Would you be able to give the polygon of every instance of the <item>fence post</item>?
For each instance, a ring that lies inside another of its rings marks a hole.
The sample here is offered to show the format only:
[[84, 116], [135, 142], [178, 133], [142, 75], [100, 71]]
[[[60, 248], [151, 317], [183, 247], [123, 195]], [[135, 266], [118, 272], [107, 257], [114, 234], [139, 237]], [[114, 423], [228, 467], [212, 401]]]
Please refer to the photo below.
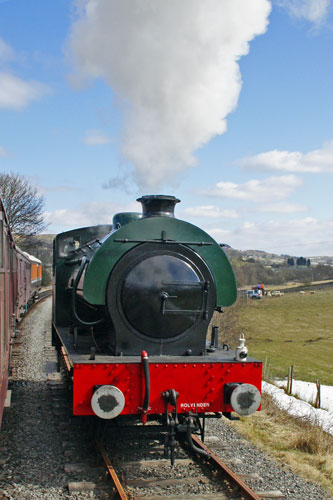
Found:
[[263, 370], [263, 377], [266, 381], [267, 379], [267, 356], [266, 356], [264, 361]]
[[287, 391], [288, 394], [292, 394], [292, 390], [293, 376], [293, 366], [292, 364], [289, 368], [288, 373]]
[[320, 408], [321, 406], [321, 385], [318, 379], [316, 379], [316, 383], [317, 393], [315, 401], [315, 408]]

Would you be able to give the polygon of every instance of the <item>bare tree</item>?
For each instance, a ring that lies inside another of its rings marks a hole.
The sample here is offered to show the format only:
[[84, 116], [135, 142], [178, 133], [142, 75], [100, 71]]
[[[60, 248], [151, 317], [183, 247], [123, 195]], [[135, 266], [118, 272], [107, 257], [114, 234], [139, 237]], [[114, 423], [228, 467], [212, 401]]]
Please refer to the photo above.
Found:
[[6, 210], [11, 231], [20, 238], [29, 237], [41, 233], [47, 226], [44, 221], [44, 197], [38, 194], [37, 188], [32, 186], [24, 176], [19, 174], [10, 174], [0, 173], [0, 193]]

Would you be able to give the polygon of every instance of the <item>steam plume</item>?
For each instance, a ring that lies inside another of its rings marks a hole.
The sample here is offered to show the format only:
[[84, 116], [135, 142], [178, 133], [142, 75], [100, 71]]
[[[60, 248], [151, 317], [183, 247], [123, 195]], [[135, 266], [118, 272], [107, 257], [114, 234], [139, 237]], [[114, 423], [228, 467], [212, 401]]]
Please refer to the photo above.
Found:
[[124, 113], [123, 155], [135, 165], [137, 182], [140, 186], [153, 187], [159, 184], [166, 178], [195, 163], [194, 152], [215, 136], [226, 131], [226, 117], [236, 107], [242, 82], [238, 63], [238, 59], [249, 52], [249, 43], [255, 36], [265, 32], [271, 7], [269, 0], [79, 0], [78, 18], [73, 24], [69, 44], [70, 53], [74, 56], [76, 70], [75, 79], [78, 83], [87, 78], [96, 79], [102, 76], [112, 88]]

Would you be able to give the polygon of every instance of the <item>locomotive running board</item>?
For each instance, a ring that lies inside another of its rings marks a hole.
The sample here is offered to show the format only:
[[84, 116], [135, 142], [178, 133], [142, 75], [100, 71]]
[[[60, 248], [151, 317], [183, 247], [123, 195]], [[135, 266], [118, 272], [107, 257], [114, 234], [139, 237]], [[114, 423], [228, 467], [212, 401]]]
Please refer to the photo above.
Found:
[[61, 351], [66, 367], [66, 368], [69, 373], [71, 372], [73, 368], [73, 364], [72, 364], [66, 351], [64, 347], [62, 345], [61, 350]]

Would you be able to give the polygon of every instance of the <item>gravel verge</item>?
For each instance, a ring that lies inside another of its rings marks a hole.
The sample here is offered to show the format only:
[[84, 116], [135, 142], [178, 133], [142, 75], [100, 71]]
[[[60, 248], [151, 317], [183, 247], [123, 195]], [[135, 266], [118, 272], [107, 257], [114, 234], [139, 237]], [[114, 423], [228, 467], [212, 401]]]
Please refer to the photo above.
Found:
[[[317, 485], [306, 481], [301, 477], [297, 475], [286, 465], [279, 462], [254, 446], [224, 421], [209, 420], [207, 426], [207, 436], [217, 436], [219, 443], [223, 443], [223, 449], [215, 451], [227, 464], [229, 460], [237, 464], [230, 466], [236, 473], [243, 474], [259, 474], [261, 480], [248, 481], [249, 485], [254, 491], [277, 490], [283, 492], [285, 500], [328, 500], [330, 495]], [[214, 451], [214, 443], [207, 443]]]
[[[59, 418], [54, 410], [54, 399], [48, 383], [48, 373], [55, 369], [55, 362], [45, 355], [45, 345], [50, 344], [51, 334], [51, 310], [52, 302], [50, 298], [36, 306], [23, 321], [20, 326], [20, 338], [22, 355], [15, 361], [15, 371], [9, 386], [12, 391], [12, 400], [11, 407], [5, 411], [0, 435], [1, 453], [4, 463], [1, 467], [0, 474], [0, 498], [12, 500], [37, 500], [42, 499], [51, 500], [91, 498], [91, 494], [69, 494], [67, 486], [69, 478], [64, 471], [64, 466], [70, 460], [64, 455], [63, 442], [66, 438], [65, 430], [59, 427]], [[65, 413], [61, 413], [60, 420], [66, 421]]]

